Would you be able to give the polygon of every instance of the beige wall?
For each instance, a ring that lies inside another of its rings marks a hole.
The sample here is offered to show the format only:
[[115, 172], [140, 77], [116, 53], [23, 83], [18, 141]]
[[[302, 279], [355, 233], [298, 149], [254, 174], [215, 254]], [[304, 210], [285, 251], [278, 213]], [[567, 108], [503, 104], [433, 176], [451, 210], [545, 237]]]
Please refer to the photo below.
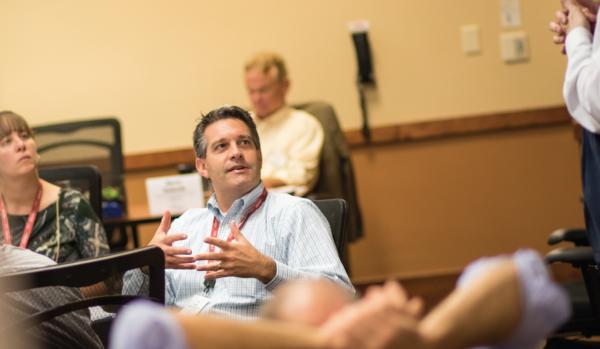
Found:
[[[531, 59], [528, 63], [508, 65], [500, 60], [498, 38], [500, 31], [499, 0], [411, 1], [387, 0], [316, 0], [294, 1], [268, 0], [236, 0], [214, 1], [185, 0], [79, 1], [2, 0], [0, 16], [0, 109], [12, 109], [24, 115], [34, 124], [102, 115], [117, 115], [123, 123], [125, 148], [127, 154], [189, 146], [191, 126], [199, 113], [225, 103], [247, 104], [241, 77], [241, 67], [245, 58], [257, 50], [272, 49], [281, 52], [289, 61], [293, 84], [290, 99], [295, 101], [322, 99], [333, 102], [346, 129], [359, 127], [360, 116], [354, 82], [356, 68], [353, 49], [346, 25], [349, 20], [365, 18], [371, 21], [371, 38], [378, 88], [369, 94], [372, 124], [376, 126], [561, 104], [560, 89], [564, 60], [550, 41], [547, 25], [559, 1], [521, 0], [523, 29], [530, 37]], [[478, 24], [481, 30], [483, 52], [479, 55], [466, 57], [460, 50], [459, 27], [464, 24]]]

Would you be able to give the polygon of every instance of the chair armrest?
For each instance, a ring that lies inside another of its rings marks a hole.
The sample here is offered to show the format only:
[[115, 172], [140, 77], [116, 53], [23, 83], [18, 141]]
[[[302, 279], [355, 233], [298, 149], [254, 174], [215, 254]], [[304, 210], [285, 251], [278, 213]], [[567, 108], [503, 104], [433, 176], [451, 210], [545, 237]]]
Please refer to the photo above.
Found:
[[193, 173], [197, 170], [196, 169], [193, 163], [180, 163], [176, 165], [176, 169], [178, 174], [186, 174]]
[[592, 264], [594, 263], [593, 254], [592, 248], [588, 246], [576, 246], [578, 247], [565, 248], [561, 248], [555, 249], [549, 252], [545, 257], [545, 261], [549, 264], [560, 262], [565, 263], [571, 264], [576, 267]]
[[558, 229], [552, 232], [549, 237], [547, 241], [549, 245], [554, 245], [564, 241], [573, 242], [577, 246], [590, 246], [586, 230], [579, 228], [564, 228], [562, 229]]

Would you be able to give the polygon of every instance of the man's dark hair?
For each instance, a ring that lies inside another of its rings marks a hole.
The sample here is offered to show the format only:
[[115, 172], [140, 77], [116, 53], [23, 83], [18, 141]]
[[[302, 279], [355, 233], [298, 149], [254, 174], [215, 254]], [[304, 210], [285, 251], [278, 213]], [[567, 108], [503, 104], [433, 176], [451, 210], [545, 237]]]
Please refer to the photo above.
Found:
[[257, 150], [260, 150], [260, 143], [258, 134], [255, 123], [249, 113], [245, 110], [236, 106], [224, 106], [211, 111], [205, 115], [202, 116], [195, 129], [193, 135], [193, 145], [197, 157], [205, 159], [208, 145], [203, 133], [209, 125], [220, 120], [229, 119], [237, 119], [243, 121], [250, 131], [251, 137]]

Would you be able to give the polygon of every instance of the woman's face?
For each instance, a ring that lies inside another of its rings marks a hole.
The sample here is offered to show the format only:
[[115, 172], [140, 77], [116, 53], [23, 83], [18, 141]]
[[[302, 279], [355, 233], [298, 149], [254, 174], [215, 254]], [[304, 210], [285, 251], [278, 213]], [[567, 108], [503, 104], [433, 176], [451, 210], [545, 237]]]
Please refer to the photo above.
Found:
[[3, 176], [17, 176], [25, 174], [36, 169], [38, 160], [37, 147], [33, 137], [27, 132], [18, 132], [14, 131], [0, 139], [0, 174]]

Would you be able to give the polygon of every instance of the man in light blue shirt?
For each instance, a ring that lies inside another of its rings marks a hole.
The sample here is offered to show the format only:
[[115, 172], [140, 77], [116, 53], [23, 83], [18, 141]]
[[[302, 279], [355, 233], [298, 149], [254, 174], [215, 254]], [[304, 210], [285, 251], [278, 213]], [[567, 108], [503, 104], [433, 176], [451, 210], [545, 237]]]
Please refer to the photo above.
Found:
[[162, 247], [166, 260], [166, 304], [176, 305], [188, 313], [213, 312], [226, 314], [235, 318], [245, 319], [258, 317], [258, 307], [281, 282], [292, 279], [324, 277], [351, 290], [351, 283], [338, 257], [327, 220], [310, 200], [274, 192], [267, 192], [260, 180], [262, 160], [260, 143], [254, 122], [245, 110], [232, 106], [225, 106], [209, 112], [197, 125], [193, 136], [197, 171], [210, 181], [214, 190], [206, 208], [189, 210], [171, 224], [167, 213], [150, 244]]

